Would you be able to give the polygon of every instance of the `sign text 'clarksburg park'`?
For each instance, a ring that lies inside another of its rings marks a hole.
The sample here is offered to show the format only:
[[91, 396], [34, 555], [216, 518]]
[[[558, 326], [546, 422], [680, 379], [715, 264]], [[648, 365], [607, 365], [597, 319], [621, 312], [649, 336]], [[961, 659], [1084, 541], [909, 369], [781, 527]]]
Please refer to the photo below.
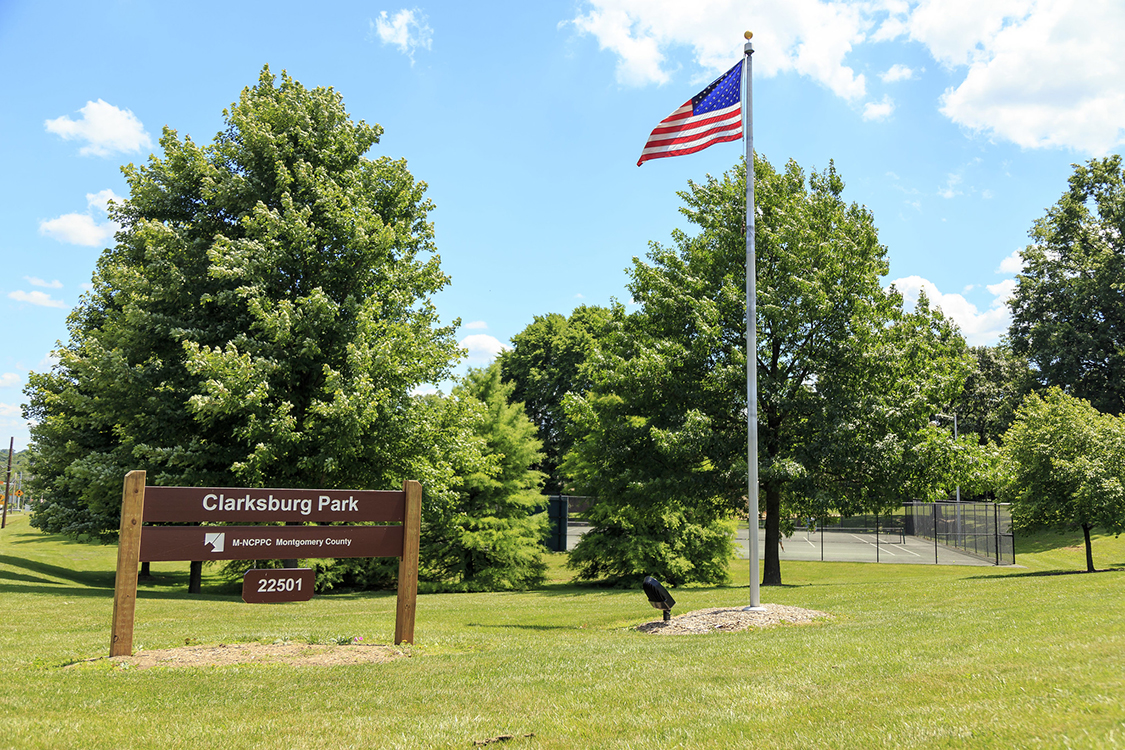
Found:
[[370, 522], [393, 521], [402, 518], [404, 502], [400, 492], [373, 490], [307, 490], [277, 489], [256, 491], [240, 488], [147, 487], [145, 522], [265, 522], [288, 521], [319, 522]]

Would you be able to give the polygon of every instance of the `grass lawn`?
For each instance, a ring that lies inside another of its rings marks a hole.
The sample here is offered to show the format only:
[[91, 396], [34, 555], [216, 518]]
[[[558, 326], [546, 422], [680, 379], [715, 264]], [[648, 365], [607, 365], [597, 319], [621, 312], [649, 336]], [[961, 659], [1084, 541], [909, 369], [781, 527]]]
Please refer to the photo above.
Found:
[[[1125, 539], [1097, 536], [1094, 544], [1095, 574], [1086, 574], [1080, 535], [1044, 535], [1017, 541], [1017, 568], [975, 568], [837, 563], [783, 563], [784, 587], [762, 589], [762, 601], [826, 611], [834, 619], [806, 625], [694, 636], [656, 636], [637, 633], [630, 627], [657, 618], [640, 591], [605, 590], [568, 584], [561, 554], [551, 556], [552, 583], [532, 593], [421, 595], [411, 656], [380, 664], [321, 667], [261, 664], [223, 667], [124, 669], [106, 660], [67, 664], [108, 654], [116, 547], [77, 543], [38, 533], [19, 515], [0, 534], [0, 748], [354, 748], [473, 747], [474, 741], [514, 734], [497, 748], [883, 747], [1125, 747]], [[387, 644], [393, 636], [395, 598], [389, 593], [327, 595], [300, 604], [248, 605], [206, 570], [203, 596], [186, 595], [187, 563], [153, 563], [155, 582], [142, 584], [136, 611], [136, 649], [284, 639], [319, 642], [350, 636]], [[745, 605], [748, 596], [746, 562], [738, 562], [732, 586], [675, 589], [676, 614], [707, 607]]]

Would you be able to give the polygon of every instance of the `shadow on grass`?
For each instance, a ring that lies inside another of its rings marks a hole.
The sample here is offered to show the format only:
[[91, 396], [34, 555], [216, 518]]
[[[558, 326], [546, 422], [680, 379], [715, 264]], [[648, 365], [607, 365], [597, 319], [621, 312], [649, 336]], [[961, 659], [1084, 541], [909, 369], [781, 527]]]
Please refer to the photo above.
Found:
[[[113, 599], [113, 589], [52, 584], [45, 582], [49, 585], [31, 585], [0, 583], [0, 594], [48, 594], [67, 598], [80, 597]], [[186, 591], [152, 590], [138, 589], [137, 600], [155, 599], [197, 601], [229, 601], [240, 598], [237, 595], [214, 593], [190, 594]]]
[[20, 581], [24, 582], [40, 584], [49, 584], [62, 585], [57, 582], [44, 578], [16, 573], [12, 573], [5, 571], [0, 571], [0, 580]]
[[115, 572], [99, 571], [76, 571], [68, 568], [9, 555], [0, 555], [0, 564], [8, 565], [17, 568], [21, 568], [30, 572], [61, 579], [75, 583], [97, 588], [114, 588]]
[[981, 580], [1015, 578], [1040, 577], [1047, 577], [1106, 573], [1125, 572], [1125, 567], [1112, 567], [1114, 568], [1096, 569], [1091, 572], [1084, 569], [1057, 570], [1041, 571], [1032, 571], [1017, 573], [970, 576], [963, 580]]

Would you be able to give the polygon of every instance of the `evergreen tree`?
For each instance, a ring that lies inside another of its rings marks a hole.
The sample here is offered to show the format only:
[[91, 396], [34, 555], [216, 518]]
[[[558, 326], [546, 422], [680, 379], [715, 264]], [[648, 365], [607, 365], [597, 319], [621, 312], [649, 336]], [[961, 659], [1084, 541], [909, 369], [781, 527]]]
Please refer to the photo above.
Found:
[[541, 556], [548, 523], [540, 490], [545, 476], [531, 467], [543, 458], [535, 427], [525, 413], [523, 403], [510, 401], [514, 386], [501, 380], [500, 366], [496, 362], [487, 368], [470, 370], [463, 383], [453, 390], [453, 398], [479, 405], [474, 433], [480, 442], [484, 461], [476, 471], [466, 472], [457, 484], [458, 500], [445, 524], [433, 523], [427, 533], [427, 571], [439, 579], [460, 581], [463, 588], [486, 590], [526, 588], [541, 582], [546, 568]]

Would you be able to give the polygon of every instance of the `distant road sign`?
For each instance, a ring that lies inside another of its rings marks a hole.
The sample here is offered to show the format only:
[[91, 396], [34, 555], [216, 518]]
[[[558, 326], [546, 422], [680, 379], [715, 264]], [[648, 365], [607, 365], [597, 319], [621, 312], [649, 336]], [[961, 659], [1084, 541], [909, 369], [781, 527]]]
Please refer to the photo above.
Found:
[[245, 603], [268, 603], [294, 601], [307, 601], [312, 599], [315, 579], [313, 568], [282, 568], [280, 569], [250, 569], [244, 575], [242, 597]]

